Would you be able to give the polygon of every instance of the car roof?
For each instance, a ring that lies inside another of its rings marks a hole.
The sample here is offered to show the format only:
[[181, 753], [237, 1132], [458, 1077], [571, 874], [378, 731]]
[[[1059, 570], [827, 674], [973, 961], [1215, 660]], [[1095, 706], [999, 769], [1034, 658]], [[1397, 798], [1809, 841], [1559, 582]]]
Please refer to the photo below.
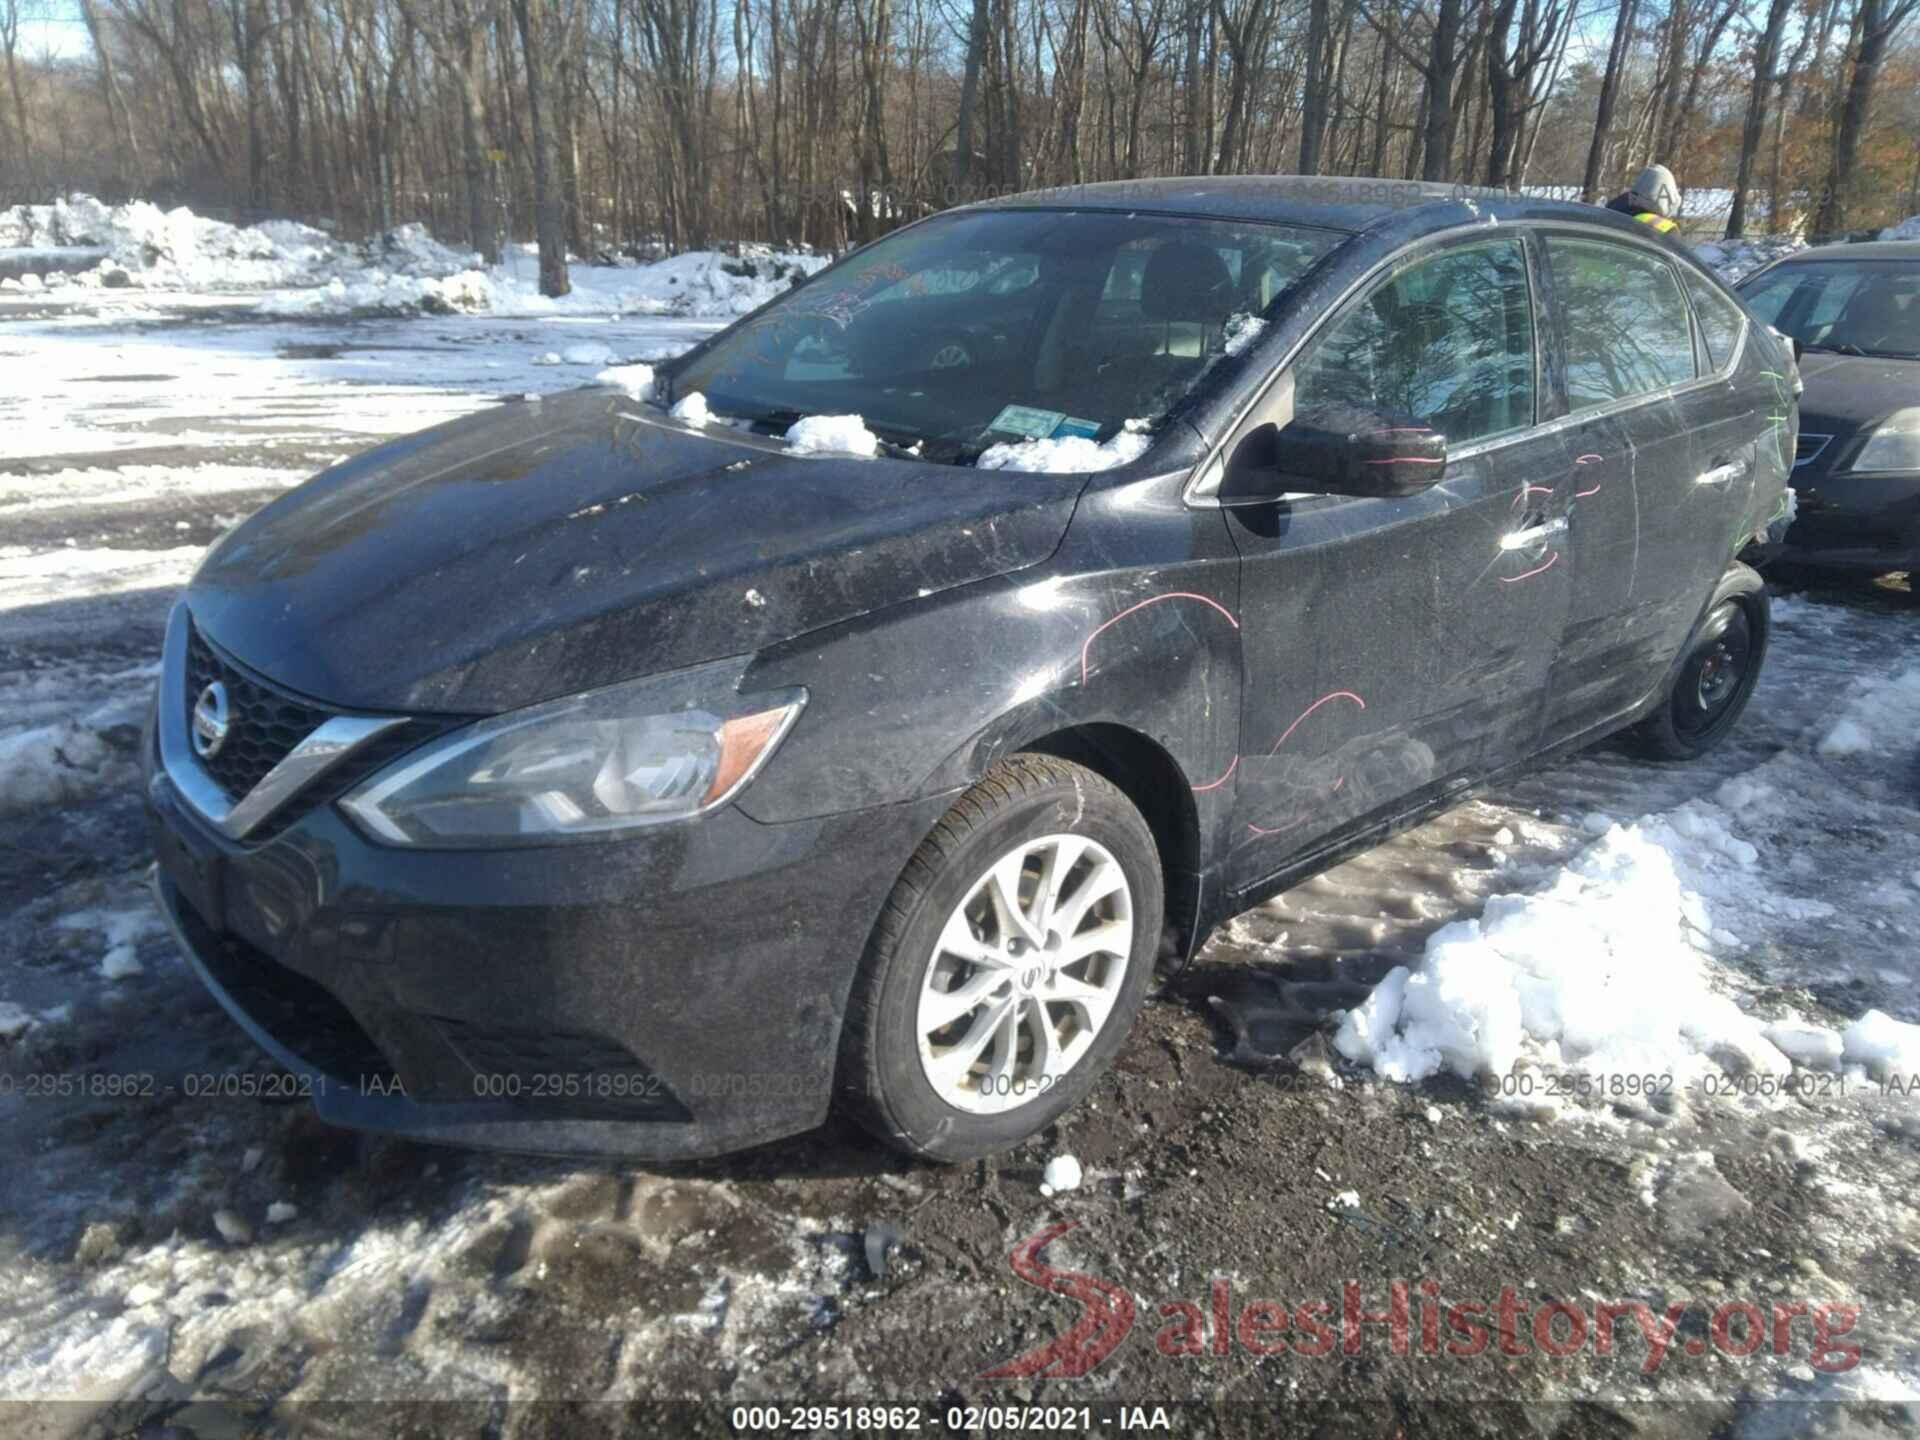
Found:
[[1134, 210], [1217, 219], [1293, 224], [1356, 233], [1397, 223], [1412, 235], [1491, 220], [1562, 219], [1613, 225], [1630, 233], [1647, 233], [1639, 223], [1602, 207], [1462, 185], [1359, 177], [1238, 175], [1143, 179], [1048, 187], [983, 202], [968, 209], [1040, 208]]
[[1897, 260], [1920, 261], [1920, 241], [1872, 241], [1866, 242], [1834, 244], [1803, 250], [1782, 258], [1777, 265], [1790, 265], [1811, 261], [1845, 259], [1850, 260]]

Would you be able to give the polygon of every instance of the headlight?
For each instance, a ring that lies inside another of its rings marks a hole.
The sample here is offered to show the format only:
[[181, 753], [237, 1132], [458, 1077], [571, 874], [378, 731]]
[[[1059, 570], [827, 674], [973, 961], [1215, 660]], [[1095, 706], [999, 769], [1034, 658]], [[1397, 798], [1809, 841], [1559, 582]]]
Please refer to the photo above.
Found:
[[1847, 469], [1859, 471], [1920, 470], [1920, 407], [1910, 407], [1896, 412], [1875, 429]]
[[368, 780], [341, 800], [342, 806], [373, 838], [393, 844], [432, 847], [538, 844], [601, 836], [698, 815], [722, 805], [746, 785], [772, 753], [806, 703], [803, 689], [740, 695], [733, 693], [747, 662], [737, 659], [593, 691], [477, 722], [435, 742]]

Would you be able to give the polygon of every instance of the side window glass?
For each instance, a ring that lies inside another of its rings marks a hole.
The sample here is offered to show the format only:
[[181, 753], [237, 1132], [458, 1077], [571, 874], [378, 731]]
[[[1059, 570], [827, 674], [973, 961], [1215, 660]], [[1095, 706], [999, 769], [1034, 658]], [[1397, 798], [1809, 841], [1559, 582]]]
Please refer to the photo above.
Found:
[[1683, 271], [1713, 370], [1717, 372], [1729, 364], [1738, 344], [1745, 318], [1733, 302], [1702, 276]]
[[1622, 245], [1549, 236], [1547, 246], [1561, 331], [1566, 338], [1568, 399], [1575, 412], [1694, 379], [1695, 361], [1687, 305], [1672, 267], [1663, 259]]
[[1443, 432], [1451, 444], [1461, 445], [1532, 425], [1534, 417], [1535, 344], [1523, 247], [1518, 239], [1504, 239], [1449, 249], [1416, 262], [1379, 285], [1341, 317], [1296, 368], [1295, 406], [1299, 412], [1344, 403], [1419, 420]]

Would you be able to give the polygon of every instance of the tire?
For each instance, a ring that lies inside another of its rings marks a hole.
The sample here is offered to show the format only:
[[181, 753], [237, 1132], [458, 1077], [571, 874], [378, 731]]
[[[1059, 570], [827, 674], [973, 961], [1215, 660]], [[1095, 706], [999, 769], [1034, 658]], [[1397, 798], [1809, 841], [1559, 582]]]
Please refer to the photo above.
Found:
[[1757, 572], [1739, 563], [1722, 579], [1700, 623], [1695, 627], [1674, 666], [1658, 709], [1627, 732], [1628, 747], [1646, 758], [1665, 761], [1693, 760], [1714, 748], [1733, 730], [1749, 701], [1762, 670], [1770, 636], [1769, 597]]
[[[840, 1108], [882, 1141], [910, 1155], [948, 1162], [972, 1159], [1016, 1146], [1059, 1118], [1092, 1088], [1122, 1045], [1151, 984], [1164, 907], [1160, 860], [1150, 828], [1121, 791], [1092, 771], [1049, 755], [1020, 754], [998, 764], [960, 798], [916, 851], [896, 884], [866, 949], [848, 1003], [838, 1068]], [[1008, 880], [1026, 926], [1006, 919], [994, 897], [994, 872]], [[1035, 918], [1059, 920], [1038, 948], [1029, 939]], [[1046, 880], [1058, 881], [1059, 914], [1038, 893]], [[1062, 963], [1047, 957], [1081, 949], [1091, 953]], [[1051, 1035], [1052, 1063], [1040, 1048]]]

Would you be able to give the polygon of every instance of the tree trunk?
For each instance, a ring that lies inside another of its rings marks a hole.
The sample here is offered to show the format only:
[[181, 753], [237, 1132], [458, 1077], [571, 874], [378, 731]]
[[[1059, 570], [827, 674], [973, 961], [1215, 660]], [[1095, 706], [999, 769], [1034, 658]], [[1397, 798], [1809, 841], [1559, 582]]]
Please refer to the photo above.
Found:
[[1637, 10], [1637, 0], [1620, 0], [1619, 7], [1607, 64], [1602, 80], [1593, 138], [1589, 150], [1582, 182], [1582, 199], [1588, 203], [1597, 203], [1601, 187], [1601, 174]]
[[1889, 46], [1898, 30], [1920, 5], [1920, 0], [1903, 0], [1895, 6], [1884, 0], [1861, 0], [1854, 27], [1860, 40], [1846, 90], [1835, 145], [1833, 171], [1825, 190], [1814, 227], [1815, 236], [1836, 236], [1843, 228], [1856, 194], [1860, 142], [1868, 121], [1879, 76]]
[[1792, 0], [1772, 0], [1755, 59], [1755, 74], [1748, 98], [1735, 184], [1726, 232], [1727, 239], [1744, 236], [1748, 200], [1754, 167], [1762, 138], [1785, 24], [1792, 8]]
[[565, 296], [571, 289], [565, 250], [563, 203], [556, 181], [555, 135], [547, 107], [548, 68], [545, 0], [513, 0], [513, 10], [521, 41], [526, 74], [528, 120], [533, 150], [534, 200], [541, 294], [550, 297]]

